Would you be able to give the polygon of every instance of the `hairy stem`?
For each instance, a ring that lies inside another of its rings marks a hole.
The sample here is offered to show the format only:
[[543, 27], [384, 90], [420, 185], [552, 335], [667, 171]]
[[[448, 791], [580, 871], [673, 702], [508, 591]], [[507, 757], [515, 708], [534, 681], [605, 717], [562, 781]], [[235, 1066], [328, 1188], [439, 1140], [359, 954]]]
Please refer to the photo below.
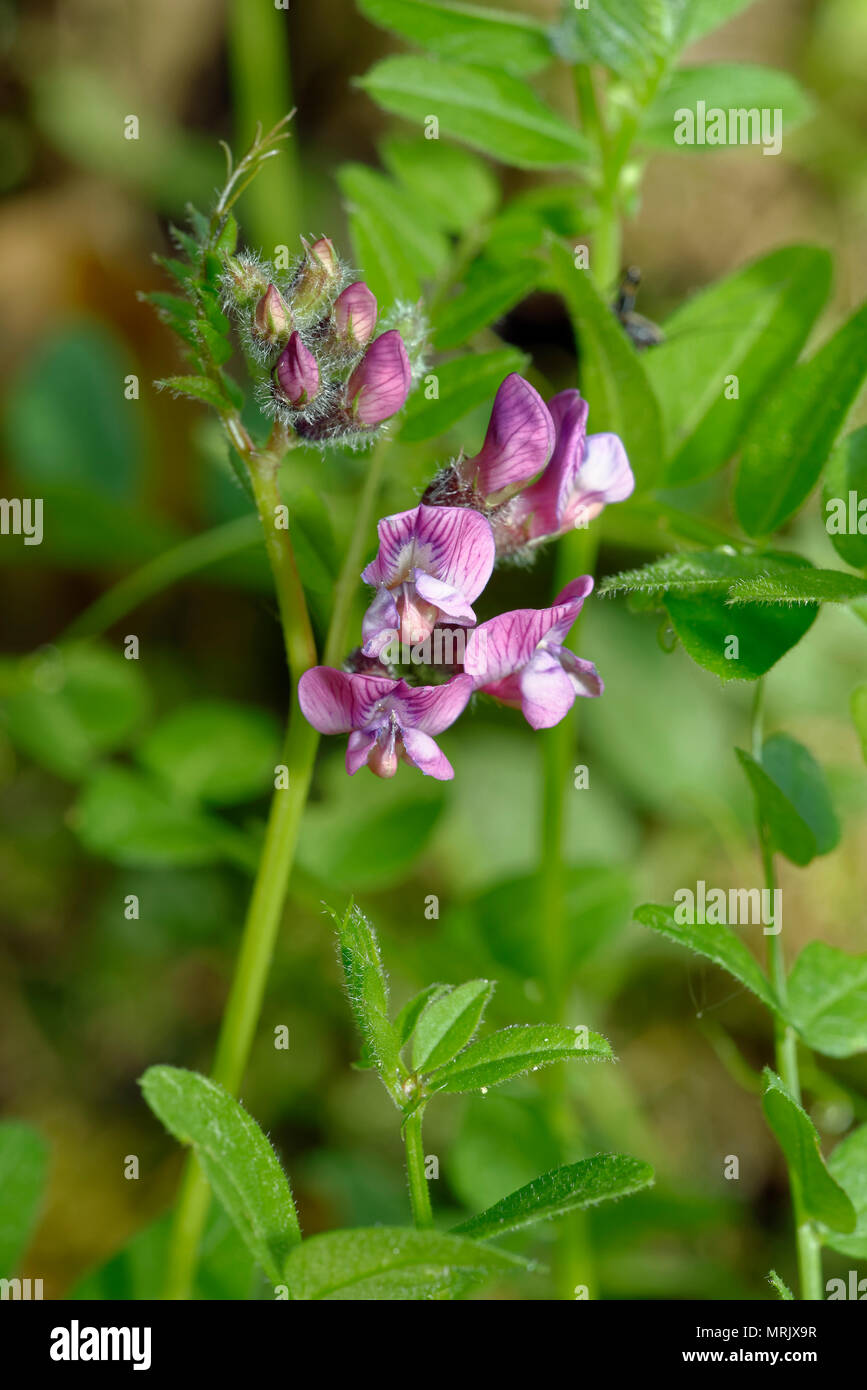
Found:
[[414, 1225], [419, 1229], [426, 1229], [434, 1225], [428, 1183], [425, 1173], [425, 1159], [422, 1135], [422, 1124], [423, 1108], [420, 1107], [406, 1119], [404, 1126], [404, 1136], [408, 1184]]
[[[821, 1246], [812, 1223], [805, 1212], [793, 1170], [787, 1165], [794, 1217], [800, 1289], [802, 1300], [822, 1301], [823, 1293]], [[780, 1018], [774, 1018], [776, 1070], [792, 1095], [800, 1104], [801, 1092], [797, 1039], [794, 1030]], [[784, 957], [779, 933], [767, 936], [768, 969], [771, 981], [784, 1011], [789, 993]], [[757, 811], [757, 831], [766, 887], [772, 902], [776, 884], [776, 875], [772, 853], [761, 817]], [[755, 694], [752, 719], [752, 750], [754, 758], [760, 761], [763, 737], [764, 680], [760, 678]]]

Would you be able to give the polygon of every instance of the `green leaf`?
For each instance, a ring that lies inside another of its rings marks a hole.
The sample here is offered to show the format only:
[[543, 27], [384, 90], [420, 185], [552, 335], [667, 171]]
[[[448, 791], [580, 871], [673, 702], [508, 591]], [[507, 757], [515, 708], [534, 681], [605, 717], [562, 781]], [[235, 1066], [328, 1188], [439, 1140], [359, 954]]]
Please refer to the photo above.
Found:
[[629, 1195], [653, 1184], [654, 1174], [651, 1165], [623, 1155], [602, 1154], [551, 1170], [510, 1194], [483, 1212], [453, 1227], [454, 1234], [465, 1235], [477, 1240], [487, 1240], [577, 1210], [583, 1210], [605, 1201]]
[[825, 526], [833, 546], [844, 562], [856, 568], [867, 568], [867, 424], [847, 435], [832, 450], [825, 473], [823, 489], [823, 503], [825, 514]]
[[434, 312], [434, 343], [439, 350], [446, 350], [465, 346], [475, 333], [492, 325], [535, 288], [542, 273], [541, 263], [533, 260], [521, 260], [508, 268], [481, 258], [472, 265], [455, 297], [446, 300]]
[[755, 680], [766, 672], [801, 640], [815, 619], [819, 609], [816, 605], [782, 606], [729, 605], [725, 598], [712, 595], [689, 596], [668, 593], [664, 601], [675, 632], [690, 657], [697, 663], [724, 680]]
[[733, 497], [740, 522], [749, 535], [769, 535], [791, 517], [812, 491], [867, 373], [867, 306], [861, 306], [814, 355], [787, 374], [749, 428]]
[[806, 946], [795, 961], [788, 982], [788, 1012], [792, 1022], [808, 1046], [827, 1056], [848, 1057], [867, 1050], [867, 954], [855, 956], [815, 940]]
[[[666, 482], [678, 486], [712, 475], [739, 450], [746, 425], [783, 373], [793, 366], [828, 295], [831, 281], [831, 258], [823, 248], [793, 246], [774, 251], [695, 295], [664, 322], [665, 341], [642, 358], [660, 405], [666, 439]], [[737, 376], [738, 396], [732, 400], [726, 393], [727, 377]]]
[[11, 1277], [17, 1272], [35, 1226], [47, 1176], [48, 1156], [47, 1146], [39, 1134], [27, 1124], [13, 1120], [5, 1120], [0, 1123], [0, 1277]]
[[621, 436], [640, 490], [648, 488], [655, 480], [661, 461], [662, 440], [660, 411], [642, 361], [593, 283], [588, 272], [575, 267], [571, 250], [558, 242], [552, 248], [552, 267], [555, 285], [564, 298], [579, 350], [579, 384], [582, 394], [591, 404], [590, 427], [594, 433], [610, 431]]
[[861, 742], [862, 754], [865, 762], [867, 762], [867, 683], [854, 689], [850, 698], [850, 708], [852, 719]]
[[720, 966], [754, 993], [766, 1007], [777, 1014], [781, 1011], [769, 981], [751, 953], [730, 927], [707, 923], [680, 924], [675, 917], [675, 908], [664, 905], [646, 904], [636, 909], [634, 916], [638, 922], [658, 932], [670, 940], [684, 946]]
[[14, 744], [41, 765], [64, 778], [79, 779], [102, 754], [125, 745], [144, 719], [150, 699], [136, 661], [126, 661], [121, 654], [86, 642], [59, 649], [53, 648], [20, 665], [14, 693], [5, 701], [5, 729]]
[[192, 1145], [210, 1186], [271, 1283], [281, 1283], [288, 1254], [302, 1239], [290, 1186], [271, 1145], [255, 1121], [222, 1086], [194, 1072], [169, 1066], [152, 1066], [139, 1081], [147, 1104], [168, 1130], [179, 1142]]
[[711, 551], [689, 551], [673, 553], [638, 569], [606, 577], [597, 591], [601, 596], [624, 592], [649, 594], [660, 593], [684, 594], [727, 593], [737, 581], [767, 574], [788, 575], [793, 568], [805, 567], [808, 563], [799, 556], [782, 552], [764, 552], [760, 554], [743, 554], [734, 552], [730, 547]]
[[459, 1236], [395, 1227], [373, 1227], [332, 1232], [312, 1237], [293, 1250], [286, 1263], [284, 1276], [292, 1297], [299, 1300], [408, 1301], [443, 1298], [463, 1290], [468, 1282], [476, 1283], [501, 1275], [509, 1276], [527, 1267], [517, 1257]]
[[480, 1090], [505, 1082], [526, 1072], [560, 1060], [577, 1058], [610, 1060], [613, 1056], [609, 1043], [601, 1035], [560, 1025], [537, 1024], [533, 1025], [517, 1025], [503, 1029], [471, 1044], [453, 1060], [430, 1075], [426, 1084], [432, 1093], [442, 1091], [451, 1093]]
[[527, 356], [515, 350], [509, 349], [499, 352], [467, 355], [438, 365], [432, 372], [437, 382], [438, 398], [426, 398], [427, 385], [412, 395], [400, 432], [401, 441], [409, 444], [438, 437], [478, 406], [492, 400], [501, 381], [512, 372], [522, 372], [528, 364]]
[[553, 60], [544, 25], [529, 16], [479, 5], [431, 0], [359, 0], [360, 11], [374, 23], [444, 58], [481, 62], [488, 66], [518, 73], [537, 71]]
[[358, 83], [385, 109], [415, 123], [420, 130], [431, 113], [438, 117], [440, 131], [505, 163], [522, 168], [545, 168], [577, 163], [587, 159], [588, 142], [549, 107], [523, 81], [507, 73], [483, 67], [441, 63], [427, 58], [396, 56], [380, 60]]
[[376, 933], [369, 919], [351, 901], [342, 919], [332, 913], [337, 926], [339, 950], [348, 997], [366, 1052], [372, 1057], [386, 1087], [392, 1093], [404, 1072], [399, 1054], [400, 1048], [397, 1032], [388, 1017], [389, 990]]
[[846, 604], [867, 596], [867, 582], [858, 576], [841, 571], [809, 568], [795, 573], [771, 573], [734, 581], [728, 597], [729, 604], [759, 603], [770, 604], [809, 604], [827, 602]]
[[763, 1095], [763, 1107], [766, 1118], [782, 1149], [807, 1215], [838, 1232], [851, 1233], [856, 1228], [856, 1214], [852, 1202], [828, 1171], [821, 1153], [818, 1133], [808, 1115], [791, 1095], [779, 1076], [766, 1067], [764, 1071], [765, 1087]]
[[225, 394], [216, 383], [206, 377], [192, 374], [174, 376], [162, 379], [156, 383], [159, 389], [169, 390], [176, 396], [183, 396], [209, 405], [223, 412], [228, 404]]
[[856, 1212], [856, 1224], [850, 1235], [841, 1235], [832, 1230], [824, 1238], [824, 1243], [842, 1254], [867, 1261], [867, 1125], [862, 1125], [839, 1142], [828, 1159], [828, 1167], [833, 1177], [847, 1194]]
[[447, 991], [452, 987], [438, 983], [434, 983], [421, 990], [407, 1002], [394, 1020], [394, 1028], [398, 1036], [399, 1046], [403, 1048], [411, 1036], [420, 1016], [428, 1003]]
[[675, 40], [674, 17], [667, 0], [593, 0], [588, 8], [566, 7], [563, 19], [555, 34], [556, 48], [568, 62], [601, 63], [633, 85], [655, 80], [661, 60], [670, 56]]
[[[649, 107], [641, 124], [639, 137], [642, 142], [672, 152], [694, 153], [707, 150], [739, 149], [762, 143], [764, 149], [774, 149], [774, 137], [806, 120], [812, 112], [811, 102], [799, 83], [786, 72], [758, 65], [742, 63], [716, 63], [677, 68]], [[770, 128], [764, 141], [760, 113], [782, 111], [779, 129]], [[712, 143], [706, 138], [716, 139], [711, 109], [722, 110], [725, 127], [720, 143]], [[692, 120], [686, 128], [691, 143], [678, 143], [675, 133], [685, 128], [681, 114], [690, 111]], [[742, 123], [731, 130], [729, 113], [733, 110], [743, 114]], [[704, 102], [707, 118], [704, 128], [696, 116], [697, 104]], [[753, 126], [747, 113], [756, 112]]]
[[235, 828], [187, 804], [175, 802], [158, 782], [134, 770], [118, 766], [107, 766], [96, 770], [85, 784], [71, 815], [72, 825], [85, 848], [116, 863], [135, 866], [202, 865], [226, 860], [252, 873], [259, 859], [257, 844]]
[[415, 1072], [430, 1072], [450, 1061], [471, 1041], [480, 1023], [486, 1007], [494, 992], [494, 982], [482, 979], [470, 981], [435, 997], [430, 1001], [419, 1019], [413, 1034], [412, 1065]]
[[771, 1270], [768, 1275], [768, 1280], [774, 1288], [781, 1300], [788, 1301], [793, 1301], [794, 1295], [775, 1270]]
[[383, 307], [399, 299], [415, 300], [420, 297], [423, 282], [437, 275], [449, 258], [448, 241], [419, 201], [380, 172], [358, 164], [345, 164], [338, 171], [338, 182], [349, 209], [354, 251], [359, 264], [364, 267], [365, 279]]
[[505, 268], [523, 257], [532, 256], [550, 235], [565, 239], [576, 238], [587, 232], [589, 217], [587, 200], [573, 184], [546, 184], [514, 195], [490, 224], [485, 245], [485, 256], [490, 260], [496, 260]]
[[815, 857], [833, 851], [839, 840], [839, 827], [830, 799], [822, 769], [806, 748], [788, 735], [780, 733], [770, 737], [763, 743], [761, 764], [741, 749], [735, 750], [752, 786], [771, 850], [781, 852], [794, 863], [804, 866]]
[[389, 170], [424, 207], [436, 224], [449, 232], [462, 233], [479, 228], [493, 212], [501, 196], [497, 180], [487, 162], [468, 151], [447, 142], [419, 137], [393, 135], [382, 143], [381, 154]]
[[137, 750], [140, 762], [181, 800], [231, 805], [253, 799], [273, 788], [274, 768], [279, 756], [280, 736], [277, 722], [265, 711], [224, 700], [201, 700], [186, 705], [172, 712], [153, 729]]
[[[171, 1232], [171, 1212], [140, 1230], [103, 1264], [83, 1276], [66, 1296], [72, 1299], [108, 1301], [141, 1301], [161, 1299], [163, 1295]], [[203, 1300], [246, 1300], [260, 1296], [263, 1277], [241, 1237], [219, 1203], [210, 1204], [196, 1272], [194, 1297]]]

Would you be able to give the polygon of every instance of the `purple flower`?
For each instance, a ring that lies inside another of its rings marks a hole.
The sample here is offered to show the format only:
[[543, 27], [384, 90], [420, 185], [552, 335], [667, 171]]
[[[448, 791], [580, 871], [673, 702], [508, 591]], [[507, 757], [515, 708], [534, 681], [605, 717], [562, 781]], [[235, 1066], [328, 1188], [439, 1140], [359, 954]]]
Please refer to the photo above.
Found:
[[347, 398], [356, 421], [365, 426], [376, 426], [400, 410], [406, 401], [411, 386], [411, 372], [405, 346], [398, 330], [390, 330], [374, 340], [347, 382]]
[[286, 347], [279, 357], [274, 370], [276, 382], [282, 394], [294, 408], [301, 408], [315, 397], [319, 388], [319, 373], [316, 359], [303, 342], [298, 332], [294, 330]]
[[370, 339], [375, 329], [377, 318], [377, 300], [364, 281], [358, 281], [346, 287], [337, 298], [334, 305], [334, 318], [339, 338], [351, 341], [359, 346], [364, 346]]
[[459, 463], [460, 476], [466, 481], [474, 481], [478, 492], [487, 497], [531, 478], [545, 467], [554, 445], [554, 426], [546, 406], [534, 388], [518, 374], [512, 373], [504, 379], [497, 392], [483, 446], [478, 454]]
[[363, 570], [362, 579], [378, 589], [363, 621], [364, 655], [376, 657], [397, 634], [402, 642], [414, 644], [423, 642], [442, 618], [457, 626], [472, 626], [476, 620], [471, 603], [483, 590], [492, 572], [496, 548], [490, 524], [480, 513], [468, 508], [422, 506], [387, 517], [378, 522], [379, 550], [376, 558]]
[[350, 733], [345, 765], [350, 776], [366, 764], [378, 777], [394, 777], [401, 759], [439, 780], [453, 779], [453, 768], [432, 737], [446, 730], [464, 710], [474, 687], [469, 676], [460, 674], [441, 686], [409, 687], [405, 681], [340, 671], [322, 666], [305, 671], [299, 682], [298, 693], [301, 709], [309, 723], [323, 734]]
[[563, 643], [593, 586], [592, 576], [583, 576], [566, 585], [551, 608], [514, 610], [477, 626], [468, 640], [464, 664], [465, 673], [471, 676], [475, 687], [508, 705], [521, 709], [529, 724], [535, 729], [553, 727], [565, 717], [577, 696], [599, 696], [603, 690], [603, 684], [593, 664], [575, 656]]
[[560, 392], [548, 403], [556, 428], [556, 442], [551, 460], [541, 477], [509, 504], [509, 521], [523, 523], [525, 538], [530, 540], [562, 534], [577, 525], [584, 525], [598, 515], [607, 503], [623, 500], [631, 495], [636, 484], [621, 440], [615, 434], [605, 433], [586, 437], [588, 406], [575, 389]]

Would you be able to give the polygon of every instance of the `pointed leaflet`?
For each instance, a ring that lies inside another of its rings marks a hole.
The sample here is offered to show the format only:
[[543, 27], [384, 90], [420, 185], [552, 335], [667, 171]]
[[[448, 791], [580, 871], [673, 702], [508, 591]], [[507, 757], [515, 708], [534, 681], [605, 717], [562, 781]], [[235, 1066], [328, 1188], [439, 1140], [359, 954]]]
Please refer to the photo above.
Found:
[[848, 1134], [835, 1148], [828, 1161], [828, 1167], [834, 1178], [846, 1192], [856, 1211], [856, 1226], [848, 1236], [832, 1232], [825, 1236], [825, 1244], [841, 1253], [858, 1259], [867, 1260], [867, 1123]]
[[401, 1228], [374, 1227], [332, 1232], [310, 1238], [292, 1252], [285, 1266], [285, 1280], [295, 1300], [409, 1301], [447, 1296], [466, 1286], [500, 1274], [513, 1274], [527, 1268], [525, 1261], [459, 1236]]
[[733, 605], [752, 603], [802, 605], [829, 602], [845, 604], [867, 597], [867, 580], [843, 571], [811, 568], [796, 572], [765, 574], [734, 581], [728, 595], [728, 604]]
[[444, 58], [473, 61], [512, 72], [533, 72], [552, 62], [553, 56], [544, 24], [518, 13], [448, 0], [359, 0], [359, 9], [369, 20]]
[[482, 1212], [453, 1228], [453, 1233], [469, 1236], [477, 1240], [487, 1240], [533, 1224], [636, 1192], [652, 1184], [655, 1175], [650, 1165], [623, 1155], [601, 1154], [545, 1173]]
[[722, 549], [709, 551], [686, 551], [669, 554], [640, 568], [606, 577], [596, 591], [598, 596], [624, 592], [729, 595], [733, 584], [765, 574], [787, 576], [809, 564], [797, 554], [782, 552], [764, 552], [760, 555], [736, 553]]
[[579, 387], [583, 396], [591, 403], [590, 433], [613, 432], [622, 439], [634, 473], [638, 490], [646, 489], [655, 480], [662, 458], [662, 427], [659, 407], [643, 363], [605, 301], [594, 286], [587, 271], [576, 268], [571, 249], [558, 242], [552, 248], [552, 270], [555, 286], [565, 301], [579, 350]]
[[867, 373], [867, 306], [861, 306], [813, 356], [785, 375], [749, 428], [734, 492], [736, 512], [748, 535], [769, 535], [791, 517], [812, 491]]
[[827, 1056], [848, 1057], [867, 1050], [867, 955], [853, 956], [817, 940], [806, 946], [795, 961], [788, 982], [788, 1010], [791, 1020], [808, 1046]]
[[412, 1035], [419, 1018], [429, 1002], [443, 994], [448, 993], [452, 986], [439, 983], [434, 983], [421, 990], [406, 1003], [394, 1020], [394, 1028], [398, 1038], [399, 1045], [402, 1049]]
[[453, 1060], [430, 1075], [426, 1086], [431, 1093], [443, 1091], [453, 1093], [477, 1090], [501, 1083], [546, 1064], [565, 1059], [612, 1059], [613, 1055], [607, 1040], [597, 1034], [560, 1025], [518, 1025], [501, 1030], [471, 1044]]
[[493, 982], [479, 979], [468, 982], [430, 1001], [418, 1021], [413, 1036], [412, 1063], [414, 1071], [431, 1071], [448, 1062], [468, 1044], [475, 1033], [494, 990]]
[[851, 1233], [856, 1226], [856, 1212], [850, 1199], [830, 1174], [822, 1157], [817, 1130], [807, 1114], [791, 1095], [779, 1076], [766, 1067], [764, 1071], [765, 1087], [762, 1103], [766, 1118], [784, 1153], [808, 1216], [838, 1232]]
[[422, 282], [435, 276], [443, 267], [449, 256], [448, 242], [418, 200], [385, 175], [364, 165], [345, 164], [338, 170], [338, 182], [349, 209], [354, 251], [359, 265], [364, 266], [364, 279], [384, 309], [397, 299], [416, 300], [420, 296]]
[[646, 904], [635, 910], [636, 920], [671, 940], [709, 959], [726, 970], [754, 993], [767, 1008], [779, 1014], [780, 1008], [769, 981], [745, 945], [729, 927], [705, 923], [681, 924], [675, 920], [674, 908], [662, 905]]
[[36, 1222], [46, 1179], [48, 1153], [46, 1143], [34, 1129], [20, 1121], [8, 1120], [0, 1123], [0, 1278], [7, 1278], [16, 1274]]
[[367, 1052], [372, 1056], [387, 1088], [392, 1095], [402, 1069], [397, 1034], [388, 1017], [388, 986], [375, 931], [366, 917], [351, 901], [341, 922], [332, 912], [338, 927], [338, 942], [347, 991], [352, 1009]]
[[437, 115], [440, 131], [505, 163], [522, 168], [541, 168], [580, 163], [588, 157], [587, 139], [547, 106], [526, 83], [504, 71], [410, 56], [392, 56], [378, 62], [358, 82], [379, 105], [421, 127], [432, 112]]
[[671, 593], [666, 596], [665, 605], [675, 632], [687, 653], [696, 663], [724, 680], [757, 680], [800, 641], [817, 616], [819, 606], [811, 604], [788, 606], [729, 605], [725, 596], [710, 594], [692, 596]]
[[290, 1250], [301, 1242], [301, 1234], [290, 1186], [270, 1143], [255, 1121], [222, 1086], [196, 1073], [168, 1066], [151, 1066], [139, 1081], [146, 1101], [171, 1134], [181, 1142], [192, 1145], [211, 1188], [270, 1281], [275, 1284], [283, 1281], [283, 1267]]

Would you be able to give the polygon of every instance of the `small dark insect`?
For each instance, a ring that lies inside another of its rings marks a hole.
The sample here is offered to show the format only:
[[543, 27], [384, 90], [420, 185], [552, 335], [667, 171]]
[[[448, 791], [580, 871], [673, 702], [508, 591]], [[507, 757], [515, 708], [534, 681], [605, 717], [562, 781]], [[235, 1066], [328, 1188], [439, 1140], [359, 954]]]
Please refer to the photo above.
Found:
[[616, 297], [612, 305], [612, 310], [637, 349], [642, 350], [658, 345], [664, 341], [664, 332], [649, 319], [635, 311], [635, 304], [642, 275], [638, 267], [632, 266], [627, 268], [624, 274]]

